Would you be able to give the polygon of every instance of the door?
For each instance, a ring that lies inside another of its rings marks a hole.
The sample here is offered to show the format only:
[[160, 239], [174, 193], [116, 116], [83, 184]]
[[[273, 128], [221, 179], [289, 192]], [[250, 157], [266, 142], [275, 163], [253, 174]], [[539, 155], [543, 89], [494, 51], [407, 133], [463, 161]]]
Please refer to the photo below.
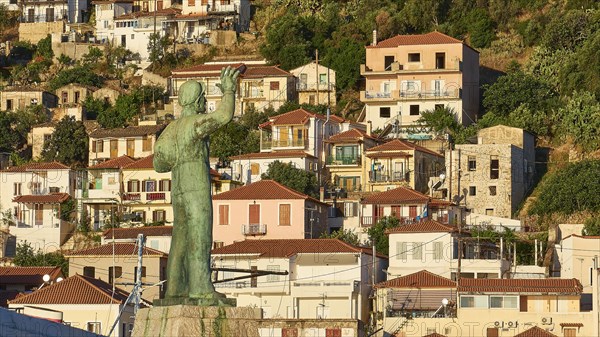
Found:
[[409, 206], [409, 216], [412, 220], [413, 219], [417, 217], [417, 206]]
[[55, 21], [54, 18], [54, 8], [46, 8], [46, 22], [51, 22]]
[[391, 207], [391, 215], [399, 219], [401, 218], [402, 214], [401, 210], [402, 206], [398, 205], [394, 205], [392, 206]]
[[34, 204], [35, 216], [35, 224], [36, 226], [40, 226], [43, 225], [43, 204]]
[[32, 23], [34, 22], [35, 14], [35, 10], [33, 9], [28, 9], [27, 22]]
[[486, 337], [499, 337], [499, 333], [498, 328], [487, 328], [487, 330]]
[[122, 47], [126, 47], [126, 35], [121, 35], [121, 45]]
[[384, 215], [384, 207], [380, 205], [373, 205], [373, 217], [372, 221], [374, 226], [377, 223], [378, 219]]
[[110, 140], [110, 158], [113, 159], [118, 157], [118, 140]]
[[249, 225], [256, 225], [260, 224], [260, 205], [258, 204], [253, 204], [249, 206]]
[[135, 140], [133, 139], [127, 139], [127, 156], [134, 157], [135, 151]]
[[286, 147], [288, 146], [289, 138], [289, 131], [287, 127], [282, 127], [280, 128], [279, 129], [279, 146], [282, 147]]

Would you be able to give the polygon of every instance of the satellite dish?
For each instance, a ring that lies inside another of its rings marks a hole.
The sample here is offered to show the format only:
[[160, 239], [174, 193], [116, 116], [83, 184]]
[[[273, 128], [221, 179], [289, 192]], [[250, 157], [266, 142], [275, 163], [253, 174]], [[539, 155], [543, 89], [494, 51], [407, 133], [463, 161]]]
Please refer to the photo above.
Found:
[[57, 283], [62, 281], [64, 279], [62, 277], [58, 277], [56, 280]]
[[43, 276], [43, 281], [46, 282], [50, 281], [50, 275], [46, 274]]

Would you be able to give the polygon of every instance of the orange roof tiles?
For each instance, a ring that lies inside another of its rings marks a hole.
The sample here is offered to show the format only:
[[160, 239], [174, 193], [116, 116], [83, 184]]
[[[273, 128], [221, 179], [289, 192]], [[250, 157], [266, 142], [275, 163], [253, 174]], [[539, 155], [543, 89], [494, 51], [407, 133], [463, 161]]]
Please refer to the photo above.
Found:
[[[269, 123], [264, 123], [263, 125], [269, 124], [270, 125], [303, 125], [307, 122], [309, 118], [317, 118], [322, 120], [326, 120], [326, 116], [308, 111], [301, 108], [299, 109], [293, 110], [286, 113], [275, 116], [269, 118]], [[344, 119], [338, 116], [330, 115], [330, 120], [340, 123], [344, 121]]]
[[131, 126], [123, 128], [103, 129], [97, 129], [90, 133], [90, 138], [110, 138], [131, 137], [153, 135], [157, 135], [164, 129], [166, 125], [142, 125], [140, 126]]
[[379, 283], [374, 286], [377, 288], [456, 288], [456, 282], [424, 270], [423, 270], [418, 272], [411, 274], [395, 278], [394, 279]]
[[[138, 251], [138, 246], [134, 243], [110, 243], [96, 247], [70, 252], [64, 255], [68, 257], [75, 256], [112, 256], [114, 248], [114, 255], [125, 256], [136, 256]], [[144, 247], [142, 253], [145, 256], [155, 256], [166, 257], [169, 256], [165, 253], [148, 247]]]
[[394, 204], [417, 203], [426, 203], [429, 199], [429, 197], [415, 190], [404, 187], [399, 187], [394, 189], [378, 193], [373, 194], [367, 197], [360, 202], [363, 204]]
[[231, 160], [250, 159], [258, 159], [281, 158], [304, 158], [308, 157], [317, 158], [301, 150], [295, 151], [282, 151], [264, 152], [244, 154], [230, 157]]
[[54, 194], [40, 195], [24, 195], [15, 197], [12, 201], [19, 203], [43, 203], [41, 204], [50, 203], [62, 203], [69, 199], [70, 195], [66, 193], [52, 193]]
[[326, 141], [331, 143], [342, 142], [357, 142], [362, 140], [366, 138], [376, 140], [376, 138], [368, 135], [367, 133], [361, 130], [357, 129], [351, 129], [332, 136]]
[[[233, 244], [212, 250], [212, 254], [256, 254], [262, 257], [279, 257], [283, 258], [304, 253], [356, 253], [361, 252], [367, 254], [372, 254], [371, 248], [367, 248], [354, 246], [337, 239], [274, 239], [272, 240], [247, 240], [233, 243]], [[388, 258], [386, 257], [378, 254], [379, 257]]]
[[320, 203], [321, 202], [309, 196], [287, 187], [273, 180], [261, 180], [254, 183], [215, 195], [211, 198], [214, 200], [268, 200], [301, 199], [309, 199]]
[[179, 73], [195, 73], [192, 75], [200, 77], [211, 76], [219, 77], [221, 72], [222, 68], [229, 66], [239, 70], [242, 66], [246, 66], [242, 63], [235, 63], [231, 64], [203, 64], [195, 65], [190, 67], [172, 70], [173, 77], [189, 77], [189, 75], [181, 74]]
[[424, 336], [422, 337], [448, 337], [435, 332]]
[[525, 331], [514, 336], [515, 337], [557, 337], [557, 335], [551, 333], [537, 326], [535, 326]]
[[582, 323], [560, 323], [560, 326], [563, 327], [582, 327], [585, 325]]
[[17, 298], [8, 302], [12, 304], [119, 304], [124, 303], [129, 294], [120, 288], [115, 288], [115, 292], [113, 297], [112, 290], [112, 285], [100, 280], [80, 275], [75, 275], [64, 280], [42, 288], [29, 294]]
[[65, 170], [70, 168], [62, 163], [56, 162], [42, 162], [40, 163], [28, 163], [23, 165], [11, 167], [4, 170], [1, 172], [25, 172], [31, 171], [54, 170]]
[[108, 160], [98, 164], [88, 167], [88, 169], [118, 169], [123, 168], [128, 165], [135, 162], [135, 159], [132, 158], [128, 156], [125, 155], [120, 157]]
[[[141, 12], [134, 12], [126, 14], [124, 14], [115, 18], [115, 20], [119, 20], [132, 19], [140, 17], [147, 17], [154, 16], [155, 12], [143, 11], [139, 11]], [[180, 13], [181, 13], [181, 9], [173, 8], [167, 8], [165, 9], [160, 9], [156, 11], [156, 15], [157, 16], [165, 16], [176, 15]]]
[[293, 76], [292, 74], [276, 66], [249, 65], [248, 64], [246, 71], [242, 74], [242, 78], [253, 78], [272, 77]]
[[54, 280], [58, 277], [63, 275], [60, 267], [51, 266], [33, 267], [24, 267], [17, 266], [13, 267], [0, 267], [0, 284], [6, 285], [11, 284], [42, 285], [43, 281], [43, 276], [47, 274]]
[[583, 288], [580, 282], [576, 279], [560, 279], [556, 278], [540, 279], [474, 279], [460, 278], [458, 292], [476, 292], [499, 293], [552, 293], [575, 294], [580, 294]]
[[424, 147], [415, 144], [410, 142], [398, 139], [395, 139], [388, 142], [378, 146], [371, 148], [366, 151], [366, 155], [370, 157], [372, 155], [376, 152], [399, 151], [418, 151], [428, 153], [440, 157], [444, 157], [441, 154]]
[[137, 238], [138, 234], [144, 234], [144, 237], [155, 236], [171, 236], [173, 228], [172, 226], [144, 226], [146, 227], [121, 228], [109, 229], [103, 232], [102, 236], [107, 239], [112, 239], [114, 234], [114, 239], [133, 239]]
[[153, 159], [154, 155], [150, 155], [150, 156], [145, 157], [136, 161], [129, 163], [123, 166], [122, 168], [126, 170], [129, 169], [154, 169], [153, 164]]
[[457, 232], [458, 228], [454, 226], [443, 224], [433, 220], [424, 220], [422, 221], [404, 225], [397, 227], [391, 228], [385, 231], [386, 234], [403, 233], [425, 233], [448, 232]]
[[420, 45], [443, 44], [462, 44], [463, 42], [457, 39], [451, 37], [439, 32], [435, 31], [424, 34], [402, 35], [398, 35], [388, 39], [380, 41], [374, 46], [367, 46], [367, 48], [391, 48], [400, 46], [411, 45]]
[[290, 77], [294, 75], [276, 66], [235, 63], [230, 64], [201, 64], [185, 68], [177, 69], [172, 71], [172, 78], [205, 77], [219, 77], [221, 72], [222, 68], [229, 66], [240, 71], [240, 78], [252, 78], [275, 77]]

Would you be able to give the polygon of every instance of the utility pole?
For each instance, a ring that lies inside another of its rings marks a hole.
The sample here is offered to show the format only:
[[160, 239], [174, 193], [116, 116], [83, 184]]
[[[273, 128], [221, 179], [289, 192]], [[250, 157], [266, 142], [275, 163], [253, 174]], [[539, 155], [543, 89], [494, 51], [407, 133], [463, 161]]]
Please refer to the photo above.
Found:
[[452, 183], [453, 179], [452, 170], [453, 163], [452, 158], [452, 143], [451, 136], [448, 132], [447, 137], [448, 142], [449, 158], [449, 168], [448, 166], [449, 174], [449, 182], [448, 197], [450, 202], [452, 202]]
[[136, 273], [136, 277], [134, 289], [135, 295], [134, 310], [134, 314], [137, 314], [140, 305], [141, 297], [142, 279], [141, 281], [142, 275], [143, 243], [144, 239], [144, 235], [139, 233], [137, 238], [138, 252], [138, 256]]
[[315, 50], [316, 68], [316, 105], [319, 105], [320, 100], [319, 99], [319, 60], [318, 49]]

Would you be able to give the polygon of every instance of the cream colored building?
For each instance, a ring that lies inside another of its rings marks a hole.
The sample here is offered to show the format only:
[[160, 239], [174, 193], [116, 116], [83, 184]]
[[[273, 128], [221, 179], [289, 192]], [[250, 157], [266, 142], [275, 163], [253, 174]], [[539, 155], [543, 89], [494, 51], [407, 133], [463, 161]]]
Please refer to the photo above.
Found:
[[[371, 249], [353, 246], [336, 239], [267, 239], [265, 240], [246, 240], [212, 250], [212, 261], [217, 268], [235, 268], [265, 272], [260, 276], [238, 280], [228, 280], [232, 278], [249, 274], [226, 271], [219, 273], [215, 285], [218, 291], [237, 300], [237, 306], [255, 306], [263, 309], [263, 318], [282, 319], [322, 319], [323, 323], [337, 319], [350, 319], [368, 322], [370, 308], [369, 297], [373, 280], [382, 279], [384, 275], [382, 271], [387, 265], [387, 257], [377, 255], [374, 263]], [[270, 272], [282, 272], [287, 275], [267, 274]], [[373, 279], [373, 265], [377, 274]]]
[[30, 106], [41, 105], [47, 110], [56, 107], [58, 103], [57, 97], [53, 94], [40, 89], [29, 87], [11, 87], [0, 91], [0, 111], [14, 111], [24, 109]]
[[55, 123], [46, 123], [40, 125], [34, 126], [28, 134], [28, 144], [32, 149], [32, 157], [35, 159], [40, 159], [43, 150], [46, 143], [49, 142], [55, 129]]
[[[69, 274], [73, 275], [77, 274], [101, 280], [112, 285], [113, 283], [128, 292], [132, 291], [138, 264], [137, 260], [138, 248], [136, 243], [117, 243], [115, 242], [92, 248], [71, 252], [65, 255], [69, 261]], [[166, 279], [166, 270], [168, 254], [145, 246], [142, 252], [142, 283], [155, 284]], [[155, 299], [162, 298], [165, 288], [160, 286], [153, 286], [145, 289], [142, 295], [144, 299], [151, 301]]]
[[454, 150], [446, 155], [446, 179], [439, 189], [441, 198], [449, 198], [454, 202], [466, 207], [470, 212], [484, 215], [511, 218], [532, 186], [535, 168], [535, 139], [533, 135], [522, 129], [500, 125], [483, 129], [478, 132], [478, 144], [462, 144], [456, 145]]
[[423, 111], [432, 110], [438, 107], [446, 107], [454, 110], [458, 122], [468, 126], [476, 121], [479, 105], [479, 53], [461, 41], [436, 31], [419, 35], [399, 35], [379, 42], [374, 31], [372, 45], [366, 47], [366, 63], [362, 65], [360, 71], [365, 80], [365, 90], [360, 93], [361, 100], [366, 106], [366, 120], [373, 122], [373, 129], [383, 129], [388, 125], [397, 123], [402, 127], [414, 125]]
[[112, 285], [100, 280], [76, 274], [72, 276], [62, 281], [47, 286], [9, 302], [9, 309], [33, 316], [43, 318], [102, 335], [108, 335], [113, 324], [117, 323], [112, 336], [121, 337], [129, 337], [134, 321], [134, 309], [132, 303], [124, 305], [129, 294], [117, 286], [113, 292]]
[[114, 41], [115, 18], [132, 12], [133, 0], [100, 0], [98, 1], [92, 1], [95, 11], [95, 35], [98, 42], [106, 43]]
[[104, 87], [97, 90], [92, 93], [93, 98], [102, 100], [113, 105], [115, 104], [116, 100], [120, 95], [124, 93], [123, 89], [118, 89], [107, 86]]
[[63, 107], [72, 106], [80, 106], [85, 101], [87, 97], [92, 95], [99, 88], [91, 86], [74, 83], [70, 83], [59, 88], [55, 90], [55, 94], [58, 98], [58, 102], [59, 106]]
[[132, 242], [136, 242], [138, 235], [143, 234], [144, 235], [145, 245], [150, 248], [161, 251], [165, 253], [169, 253], [171, 243], [173, 226], [141, 226], [143, 227], [119, 228], [112, 228], [107, 230], [102, 233], [101, 241], [102, 245], [114, 242], [119, 243]]
[[137, 126], [130, 126], [125, 128], [107, 129], [96, 129], [89, 134], [89, 165], [92, 166], [107, 160], [117, 158], [124, 155], [137, 159], [149, 156], [153, 153], [153, 148], [157, 138], [165, 127], [165, 125], [141, 125]]
[[298, 103], [303, 104], [336, 106], [336, 74], [335, 70], [328, 68], [313, 61], [300, 67], [290, 70], [290, 72], [295, 76], [297, 96], [298, 96]]

